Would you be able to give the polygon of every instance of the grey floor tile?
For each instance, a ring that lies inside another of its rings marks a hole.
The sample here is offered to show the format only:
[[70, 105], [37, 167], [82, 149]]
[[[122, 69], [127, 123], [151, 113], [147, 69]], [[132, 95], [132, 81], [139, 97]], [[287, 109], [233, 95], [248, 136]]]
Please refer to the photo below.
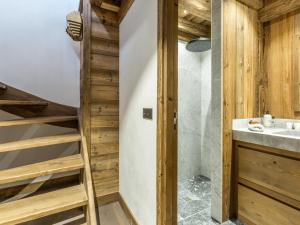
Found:
[[[201, 176], [196, 176], [190, 179], [180, 180], [178, 186], [178, 225], [219, 225], [221, 224], [212, 219], [210, 214], [211, 200], [211, 181], [207, 177]], [[244, 225], [238, 221], [228, 221], [222, 224], [223, 225]]]

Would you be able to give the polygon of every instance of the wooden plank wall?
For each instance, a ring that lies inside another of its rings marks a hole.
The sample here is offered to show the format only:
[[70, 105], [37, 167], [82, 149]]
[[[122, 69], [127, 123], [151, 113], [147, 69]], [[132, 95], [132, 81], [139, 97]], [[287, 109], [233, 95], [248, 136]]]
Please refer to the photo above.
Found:
[[[270, 111], [275, 117], [286, 118], [300, 118], [300, 18], [300, 10], [285, 15], [263, 24], [259, 20], [259, 11], [236, 0], [224, 0], [223, 25], [223, 138], [223, 219], [227, 219], [229, 215], [230, 196], [231, 182], [232, 142], [232, 120], [236, 118], [248, 118], [262, 116], [266, 111]], [[265, 0], [264, 3], [268, 5], [276, 0]], [[248, 1], [240, 0], [244, 2]]]
[[260, 55], [262, 55], [261, 27], [258, 18], [258, 14], [257, 10], [251, 8], [235, 0], [224, 0], [224, 11], [223, 26], [223, 197], [223, 220], [229, 219], [231, 181], [232, 137], [232, 120], [236, 118], [247, 118], [256, 116], [258, 105], [258, 91], [255, 84], [261, 81], [261, 74]]
[[89, 101], [90, 105], [90, 146], [92, 174], [96, 193], [96, 197], [104, 197], [118, 192], [119, 188], [119, 98], [119, 38], [118, 15], [115, 13], [94, 7], [91, 7], [91, 25], [90, 56], [90, 97]]
[[300, 118], [300, 40], [300, 10], [287, 14], [271, 21], [265, 24], [264, 27], [265, 34], [264, 47], [265, 56], [264, 77], [265, 82], [261, 84], [260, 89], [265, 91], [260, 96], [260, 115], [269, 110], [271, 114], [278, 118]]

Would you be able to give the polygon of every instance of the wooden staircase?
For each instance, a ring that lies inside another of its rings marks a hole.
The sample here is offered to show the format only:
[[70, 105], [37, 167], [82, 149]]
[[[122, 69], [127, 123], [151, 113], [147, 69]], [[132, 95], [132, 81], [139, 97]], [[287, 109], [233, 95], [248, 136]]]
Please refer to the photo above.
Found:
[[[0, 144], [0, 154], [15, 151], [25, 151], [29, 149], [43, 151], [43, 147], [50, 146], [54, 146], [74, 142], [79, 143], [80, 151], [78, 154], [37, 163], [4, 170], [0, 170], [0, 185], [23, 181], [30, 179], [67, 172], [81, 170], [80, 180], [77, 185], [31, 196], [18, 200], [0, 204], [0, 225], [8, 225], [17, 224], [34, 220], [58, 213], [81, 207], [83, 208], [87, 225], [96, 225], [97, 221], [90, 164], [87, 149], [86, 141], [79, 122], [79, 128], [77, 133], [63, 134], [58, 135], [21, 140]], [[79, 120], [78, 116], [63, 115], [55, 116], [40, 116], [14, 120], [0, 121], [0, 129], [4, 129], [8, 127], [38, 124], [64, 124], [71, 121], [75, 122]], [[1, 109], [6, 106], [14, 106], [18, 111], [24, 107], [40, 106], [44, 107], [48, 107], [48, 102], [41, 100], [15, 100], [1, 99], [1, 95], [7, 90], [6, 85], [0, 84], [0, 101]]]

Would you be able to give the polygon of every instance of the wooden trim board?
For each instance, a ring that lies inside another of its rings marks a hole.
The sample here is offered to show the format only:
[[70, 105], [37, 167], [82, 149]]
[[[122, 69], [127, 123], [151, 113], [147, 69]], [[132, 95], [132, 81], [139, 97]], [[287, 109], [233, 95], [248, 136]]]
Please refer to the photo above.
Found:
[[119, 200], [119, 193], [117, 192], [113, 192], [115, 193], [109, 193], [109, 194], [98, 197], [96, 197], [97, 201], [97, 203], [98, 207], [109, 204], [115, 202]]
[[81, 53], [80, 60], [81, 64], [80, 77], [80, 112], [82, 123], [83, 134], [85, 135], [87, 143], [88, 153], [90, 154], [90, 126], [90, 84], [90, 77], [91, 71], [90, 67], [91, 61], [90, 63], [91, 43], [91, 25], [92, 21], [91, 16], [91, 5], [90, 0], [83, 0], [83, 11], [82, 15], [83, 19], [83, 39], [81, 42]]
[[177, 113], [177, 71], [178, 67], [177, 63], [178, 27], [178, 0], [163, 0], [159, 1], [158, 10], [158, 84], [157, 113], [158, 117], [157, 124], [157, 225], [177, 225], [177, 129], [174, 125], [174, 117]]
[[120, 202], [119, 203], [123, 210], [125, 214], [129, 221], [130, 225], [139, 225], [134, 215], [130, 209], [120, 193], [118, 192], [116, 193], [107, 194], [106, 196], [97, 197], [97, 207], [99, 207], [116, 202]]
[[[177, 39], [178, 29], [177, 25], [178, 21], [178, 0], [163, 0], [159, 2], [158, 13], [158, 96], [157, 105], [158, 109], [157, 113], [158, 117], [157, 130], [157, 225], [173, 225], [177, 224], [177, 128], [174, 129], [174, 117], [177, 113], [177, 100], [178, 96], [177, 89], [178, 76], [177, 72], [178, 68], [177, 61]], [[222, 205], [222, 219], [225, 220], [229, 219], [230, 183], [230, 175], [231, 169], [230, 165], [231, 159], [231, 143], [231, 118], [233, 113], [229, 108], [224, 112], [226, 115], [226, 124], [222, 119], [222, 123], [227, 126], [222, 135], [225, 140], [226, 150], [222, 149], [223, 167], [221, 176], [226, 178], [226, 186], [223, 186], [222, 195], [223, 200]], [[232, 95], [226, 97], [231, 100]], [[223, 96], [228, 89], [223, 91]], [[227, 83], [232, 81], [227, 79]]]
[[124, 200], [121, 194], [119, 192], [118, 194], [118, 200], [123, 210], [127, 217], [130, 221], [129, 220], [130, 224], [131, 225], [139, 225], [139, 224], [135, 218], [134, 215]]

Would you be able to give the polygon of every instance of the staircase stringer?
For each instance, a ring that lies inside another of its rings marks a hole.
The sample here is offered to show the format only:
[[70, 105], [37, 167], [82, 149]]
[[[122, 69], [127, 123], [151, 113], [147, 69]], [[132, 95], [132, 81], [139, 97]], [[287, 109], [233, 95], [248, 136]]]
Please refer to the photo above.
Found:
[[80, 114], [79, 116], [79, 127], [82, 140], [81, 141], [81, 147], [80, 149], [81, 153], [84, 163], [84, 170], [82, 174], [81, 173], [82, 179], [82, 181], [85, 187], [88, 199], [88, 204], [85, 210], [86, 219], [88, 224], [91, 225], [97, 225], [97, 220], [95, 202], [95, 198], [91, 170], [89, 153], [88, 153], [86, 137], [85, 137], [82, 126], [82, 119]]

